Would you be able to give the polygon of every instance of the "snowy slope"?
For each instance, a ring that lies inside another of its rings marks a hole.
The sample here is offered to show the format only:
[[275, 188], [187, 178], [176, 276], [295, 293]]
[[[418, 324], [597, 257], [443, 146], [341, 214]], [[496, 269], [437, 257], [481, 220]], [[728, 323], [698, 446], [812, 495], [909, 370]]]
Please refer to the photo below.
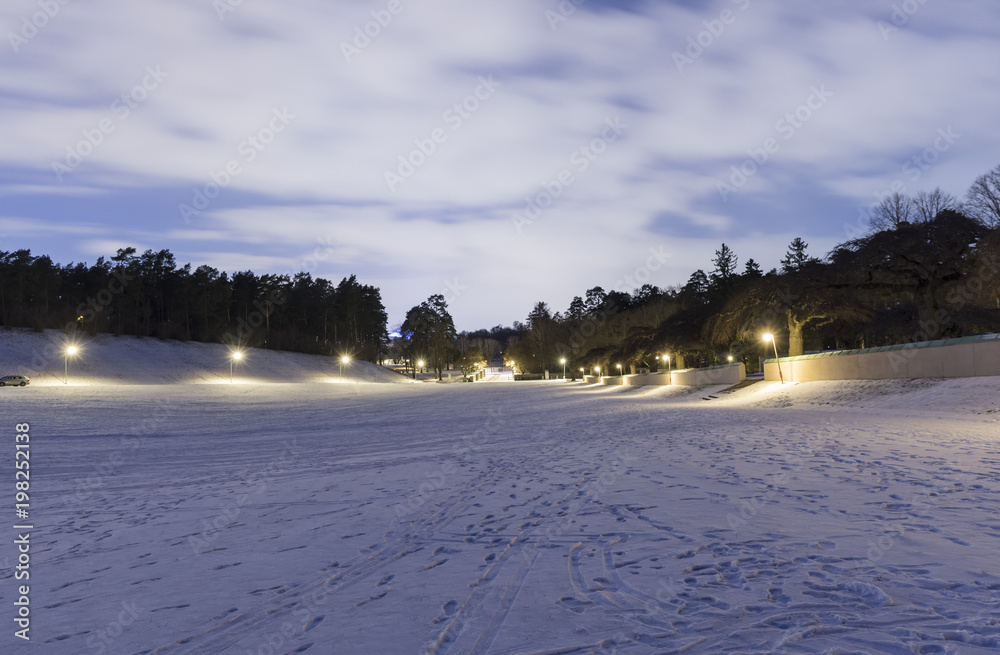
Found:
[[[983, 377], [974, 382], [758, 384], [725, 396], [716, 388], [622, 390], [578, 384], [358, 385], [283, 384], [37, 387], [0, 392], [0, 415], [9, 432], [18, 420], [32, 424], [32, 604], [35, 620], [31, 652], [50, 654], [315, 654], [796, 653], [811, 654], [994, 653], [1000, 648], [1000, 381]], [[13, 530], [0, 548], [0, 604], [13, 603]], [[11, 624], [0, 635], [0, 652], [14, 652]], [[13, 469], [12, 445], [0, 452], [5, 471]]]
[[[230, 383], [230, 347], [218, 344], [171, 341], [125, 336], [117, 337], [103, 334], [77, 340], [81, 352], [69, 360], [69, 381], [70, 385], [89, 384], [119, 384]], [[64, 349], [66, 341], [61, 331], [39, 333], [23, 330], [0, 330], [0, 375], [28, 375], [34, 385], [63, 384], [65, 372]], [[331, 358], [315, 355], [245, 348], [243, 360], [234, 366], [233, 379], [238, 383], [271, 382], [341, 382], [340, 363]], [[368, 362], [352, 362], [344, 367], [343, 380], [355, 382], [407, 382], [405, 377]]]

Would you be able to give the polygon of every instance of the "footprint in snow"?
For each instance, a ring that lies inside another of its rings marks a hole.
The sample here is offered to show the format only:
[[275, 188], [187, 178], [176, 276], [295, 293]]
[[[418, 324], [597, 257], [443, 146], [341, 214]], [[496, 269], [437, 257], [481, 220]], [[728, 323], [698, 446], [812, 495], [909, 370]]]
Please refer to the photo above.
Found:
[[303, 633], [307, 632], [315, 628], [320, 623], [325, 619], [325, 615], [320, 615], [313, 618], [304, 624], [303, 629]]
[[426, 571], [437, 567], [447, 562], [449, 560], [446, 558], [431, 563], [422, 567], [419, 571]]
[[583, 601], [574, 597], [562, 597], [557, 603], [571, 611], [578, 614], [583, 612], [590, 606], [595, 604], [590, 601]]
[[369, 603], [380, 599], [384, 597], [389, 593], [389, 589], [385, 589], [387, 590], [374, 595], [365, 600], [359, 602], [355, 604], [355, 607], [361, 607]]

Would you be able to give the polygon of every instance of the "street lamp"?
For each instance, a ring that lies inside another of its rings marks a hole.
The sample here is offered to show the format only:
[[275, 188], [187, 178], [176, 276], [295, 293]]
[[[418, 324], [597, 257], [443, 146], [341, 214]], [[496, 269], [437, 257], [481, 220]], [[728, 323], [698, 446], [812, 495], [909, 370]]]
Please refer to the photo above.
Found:
[[560, 362], [563, 366], [563, 378], [565, 381], [566, 377], [566, 359], [561, 357]]
[[734, 360], [734, 359], [732, 355], [728, 355], [727, 359], [731, 364]]
[[618, 364], [616, 364], [616, 366], [618, 370], [618, 374], [620, 377], [622, 367], [620, 363]]
[[779, 373], [779, 377], [782, 384], [784, 384], [783, 375], [780, 364], [780, 359], [777, 352], [775, 339], [773, 334], [768, 333], [764, 335], [764, 341], [770, 341], [772, 344], [777, 365]]
[[598, 377], [600, 378], [601, 377], [600, 372], [601, 374], [601, 368], [600, 366], [596, 366], [595, 369], [596, 372]]
[[343, 381], [343, 368], [344, 364], [350, 363], [350, 357], [345, 355], [340, 358], [340, 380]]
[[75, 356], [79, 351], [78, 347], [74, 345], [70, 345], [65, 349], [64, 358], [64, 384], [68, 384], [68, 360], [70, 356]]
[[233, 372], [234, 363], [241, 360], [243, 356], [242, 352], [237, 350], [231, 353], [231, 383], [234, 383]]

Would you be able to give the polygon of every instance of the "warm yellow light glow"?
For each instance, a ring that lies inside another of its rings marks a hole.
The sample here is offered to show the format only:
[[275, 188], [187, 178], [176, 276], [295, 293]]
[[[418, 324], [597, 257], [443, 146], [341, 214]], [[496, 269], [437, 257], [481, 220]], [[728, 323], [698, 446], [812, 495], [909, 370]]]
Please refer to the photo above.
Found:
[[767, 333], [763, 335], [764, 342], [765, 341], [773, 341], [774, 338], [772, 334], [768, 333]]
[[422, 367], [421, 368], [424, 366], [424, 362], [423, 360], [419, 360], [417, 363], [418, 367]]
[[342, 356], [341, 361], [342, 363], [346, 363], [345, 364], [350, 362], [350, 357], [346, 356]]
[[244, 354], [240, 351], [234, 351], [232, 354], [232, 358], [235, 360], [241, 360]]
[[561, 358], [560, 361], [561, 364], [566, 364], [566, 360], [565, 358]]
[[731, 362], [734, 360], [733, 356], [731, 355], [728, 356], [728, 361]]
[[66, 354], [69, 355], [76, 355], [79, 351], [78, 347], [76, 346], [71, 346], [73, 345], [66, 347]]

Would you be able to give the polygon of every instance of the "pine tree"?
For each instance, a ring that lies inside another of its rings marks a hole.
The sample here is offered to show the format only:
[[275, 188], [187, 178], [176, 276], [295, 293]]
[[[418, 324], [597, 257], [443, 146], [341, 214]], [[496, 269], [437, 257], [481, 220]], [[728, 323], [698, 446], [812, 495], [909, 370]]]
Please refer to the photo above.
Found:
[[790, 244], [785, 257], [780, 262], [782, 265], [782, 273], [789, 273], [798, 271], [808, 264], [817, 263], [821, 260], [817, 258], [808, 256], [805, 251], [809, 245], [797, 236]]
[[743, 276], [750, 279], [755, 279], [763, 276], [763, 272], [759, 264], [752, 258], [751, 258], [746, 261]]
[[738, 259], [734, 252], [723, 242], [720, 249], [715, 251], [715, 257], [713, 260], [714, 268], [710, 277], [712, 287], [718, 289], [725, 289], [730, 286], [736, 273]]

